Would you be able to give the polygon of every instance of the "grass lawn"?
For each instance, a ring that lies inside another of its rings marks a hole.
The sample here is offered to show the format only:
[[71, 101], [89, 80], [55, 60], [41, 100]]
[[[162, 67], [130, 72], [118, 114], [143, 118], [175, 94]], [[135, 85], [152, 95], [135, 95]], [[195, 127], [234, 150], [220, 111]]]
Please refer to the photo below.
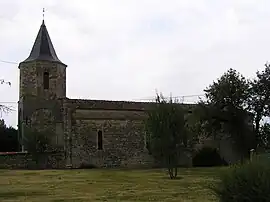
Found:
[[94, 169], [84, 170], [43, 170], [39, 171], [21, 170], [0, 170], [0, 202], [10, 202], [25, 201], [30, 202], [34, 201], [41, 202], [69, 202], [122, 201], [173, 201], [217, 201], [210, 189], [208, 187], [209, 184], [218, 180], [217, 175], [221, 168], [197, 168], [187, 169], [181, 168], [179, 171], [179, 179], [173, 180], [168, 179], [165, 170], [114, 170], [104, 169], [98, 170]]

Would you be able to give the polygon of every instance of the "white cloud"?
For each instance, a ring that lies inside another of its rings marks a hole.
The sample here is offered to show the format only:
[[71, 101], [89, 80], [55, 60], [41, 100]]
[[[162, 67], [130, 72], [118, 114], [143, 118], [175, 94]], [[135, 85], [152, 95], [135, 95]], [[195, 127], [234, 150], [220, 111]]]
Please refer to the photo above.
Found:
[[[31, 49], [42, 19], [42, 8], [45, 7], [45, 21], [59, 58], [68, 65], [67, 84], [68, 96], [72, 98], [107, 99], [134, 99], [147, 98], [154, 95], [156, 88], [168, 96], [170, 92], [174, 95], [201, 94], [204, 88], [229, 68], [234, 68], [243, 73], [248, 77], [253, 76], [257, 69], [263, 68], [263, 63], [270, 58], [268, 47], [270, 31], [270, 26], [268, 22], [270, 17], [269, 10], [270, 3], [266, 0], [257, 1], [253, 0], [229, 0], [225, 1], [205, 0], [167, 0], [128, 0], [81, 0], [77, 1], [69, 0], [44, 0], [40, 1], [30, 0], [14, 0], [12, 1], [0, 1], [0, 24], [1, 28], [0, 37], [0, 60], [21, 61], [27, 57]], [[19, 73], [16, 65], [0, 63], [1, 73], [0, 77], [12, 81], [12, 87], [4, 86], [0, 87], [1, 102], [18, 101], [18, 83]], [[6, 117], [9, 124], [16, 124], [16, 112]]]

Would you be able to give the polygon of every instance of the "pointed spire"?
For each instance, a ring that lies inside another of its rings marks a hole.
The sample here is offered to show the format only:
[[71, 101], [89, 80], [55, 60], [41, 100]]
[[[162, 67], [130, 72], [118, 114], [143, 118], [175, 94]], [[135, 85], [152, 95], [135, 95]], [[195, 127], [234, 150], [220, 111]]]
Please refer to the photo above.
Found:
[[[28, 62], [38, 60], [48, 61], [57, 62], [63, 64], [58, 58], [52, 43], [46, 27], [45, 24], [44, 20], [43, 18], [38, 34], [36, 38], [30, 54], [28, 58], [22, 62]], [[44, 12], [43, 15], [44, 17]]]

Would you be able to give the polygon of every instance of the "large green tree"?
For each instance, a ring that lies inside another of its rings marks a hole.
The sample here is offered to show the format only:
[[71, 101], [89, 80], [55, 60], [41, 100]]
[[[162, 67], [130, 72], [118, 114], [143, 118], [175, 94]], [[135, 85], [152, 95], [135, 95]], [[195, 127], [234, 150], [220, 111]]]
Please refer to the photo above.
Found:
[[253, 148], [253, 135], [252, 118], [251, 114], [247, 110], [248, 105], [249, 91], [249, 81], [235, 70], [230, 69], [225, 73], [216, 81], [211, 84], [206, 90], [205, 88], [206, 101], [201, 103], [200, 104], [202, 110], [204, 115], [205, 116], [201, 117], [205, 119], [204, 125], [208, 133], [209, 134], [214, 135], [215, 138], [222, 138], [231, 139], [238, 149], [242, 156], [242, 160], [248, 155], [249, 149]]
[[18, 133], [16, 129], [15, 128], [6, 126], [6, 125], [3, 119], [1, 120], [0, 121], [0, 152], [13, 152], [18, 150], [18, 136], [17, 138]]
[[148, 111], [148, 118], [146, 121], [146, 126], [148, 147], [152, 155], [165, 166], [168, 170], [169, 175], [171, 179], [176, 178], [177, 174], [178, 161], [179, 157], [179, 152], [181, 151], [181, 147], [185, 147], [187, 140], [187, 136], [188, 134], [185, 126], [186, 124], [183, 110], [181, 105], [171, 99], [167, 102], [162, 95], [157, 95], [156, 102], [153, 106], [153, 108]]
[[262, 137], [261, 128], [264, 125], [260, 123], [264, 117], [269, 117], [270, 113], [270, 68], [269, 64], [266, 64], [264, 70], [260, 72], [259, 70], [256, 74], [256, 77], [251, 83], [249, 102], [249, 109], [254, 115], [254, 122], [256, 138], [256, 146], [264, 146], [265, 140], [264, 142], [265, 137], [263, 135]]

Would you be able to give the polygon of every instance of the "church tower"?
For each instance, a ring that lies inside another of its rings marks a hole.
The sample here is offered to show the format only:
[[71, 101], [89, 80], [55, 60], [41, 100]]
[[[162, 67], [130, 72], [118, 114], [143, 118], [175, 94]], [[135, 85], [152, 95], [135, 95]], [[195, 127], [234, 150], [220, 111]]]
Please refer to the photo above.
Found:
[[18, 109], [18, 122], [19, 138], [22, 148], [24, 151], [22, 143], [25, 136], [25, 129], [27, 128], [34, 129], [38, 131], [57, 133], [57, 126], [62, 123], [61, 110], [61, 102], [62, 98], [66, 98], [66, 65], [59, 60], [47, 30], [44, 20], [43, 20], [33, 46], [30, 54], [28, 58], [19, 64], [20, 77], [20, 81]]

